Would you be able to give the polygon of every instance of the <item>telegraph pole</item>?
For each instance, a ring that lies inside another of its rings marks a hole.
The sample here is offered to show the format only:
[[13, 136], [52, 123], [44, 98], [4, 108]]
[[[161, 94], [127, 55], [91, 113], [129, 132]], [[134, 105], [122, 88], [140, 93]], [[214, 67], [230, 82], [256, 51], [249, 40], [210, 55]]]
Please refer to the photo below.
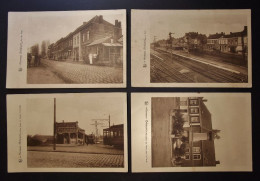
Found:
[[54, 98], [54, 129], [53, 144], [53, 150], [56, 150], [56, 98]]

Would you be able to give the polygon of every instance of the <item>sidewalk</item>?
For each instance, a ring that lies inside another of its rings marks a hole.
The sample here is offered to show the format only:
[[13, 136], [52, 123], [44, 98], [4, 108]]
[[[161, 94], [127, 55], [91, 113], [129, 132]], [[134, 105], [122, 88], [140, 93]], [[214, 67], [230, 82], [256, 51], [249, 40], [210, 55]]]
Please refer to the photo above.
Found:
[[124, 151], [119, 149], [114, 148], [113, 146], [103, 145], [104, 144], [82, 145], [78, 146], [61, 144], [57, 144], [56, 146], [56, 150], [53, 150], [53, 145], [43, 146], [29, 146], [27, 147], [27, 151], [31, 151], [48, 152], [62, 152], [75, 153], [79, 153], [96, 154], [102, 154], [119, 155], [123, 155], [124, 153]]

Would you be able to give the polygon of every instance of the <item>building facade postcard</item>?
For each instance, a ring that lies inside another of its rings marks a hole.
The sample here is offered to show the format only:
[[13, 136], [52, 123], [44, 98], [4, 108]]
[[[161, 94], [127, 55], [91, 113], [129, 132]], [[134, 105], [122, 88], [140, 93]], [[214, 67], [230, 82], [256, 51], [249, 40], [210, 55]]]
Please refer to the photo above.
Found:
[[132, 10], [131, 15], [131, 75], [133, 87], [252, 87], [252, 70], [251, 25], [251, 10], [245, 9], [243, 10]]
[[131, 120], [131, 126], [132, 172], [194, 172], [237, 171], [252, 171], [252, 142], [251, 119], [251, 93], [133, 93], [131, 97]]
[[97, 88], [116, 87], [114, 88], [126, 87], [126, 10], [94, 10], [90, 11], [80, 11], [24, 12], [8, 12], [8, 45], [7, 68], [7, 79], [6, 88]]
[[127, 147], [127, 98], [125, 93], [82, 93], [80, 94], [45, 94], [7, 95], [7, 124], [8, 173], [19, 172], [128, 172]]

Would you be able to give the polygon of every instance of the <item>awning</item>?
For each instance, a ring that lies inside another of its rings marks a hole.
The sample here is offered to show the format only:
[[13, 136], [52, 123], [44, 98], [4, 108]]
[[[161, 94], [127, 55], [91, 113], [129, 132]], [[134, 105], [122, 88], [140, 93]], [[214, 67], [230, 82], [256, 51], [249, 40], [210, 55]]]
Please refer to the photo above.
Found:
[[86, 46], [91, 46], [104, 43], [106, 41], [108, 41], [106, 40], [113, 38], [110, 36], [108, 36], [97, 40], [95, 40], [91, 43], [88, 45]]
[[119, 43], [102, 43], [102, 45], [110, 47], [122, 47], [123, 45]]

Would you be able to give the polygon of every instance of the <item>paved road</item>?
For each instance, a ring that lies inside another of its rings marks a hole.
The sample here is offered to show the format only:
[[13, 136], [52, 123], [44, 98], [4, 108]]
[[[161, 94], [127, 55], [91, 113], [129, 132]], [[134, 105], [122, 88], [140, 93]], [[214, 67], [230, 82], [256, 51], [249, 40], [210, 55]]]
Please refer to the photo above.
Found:
[[27, 69], [27, 83], [30, 84], [62, 84], [66, 83], [66, 82], [54, 73], [45, 67], [41, 65], [42, 66], [36, 67], [31, 67]]
[[83, 168], [90, 167], [107, 167], [111, 168], [116, 167], [123, 167], [124, 165], [124, 157], [123, 155], [119, 155], [97, 154], [76, 153], [54, 152], [47, 152], [31, 151], [27, 151], [27, 166], [31, 168], [54, 168], [52, 167], [59, 168], [74, 168], [85, 167]]
[[[78, 146], [62, 144], [58, 144], [57, 146], [56, 144], [56, 148], [55, 152], [64, 152], [83, 153], [97, 153], [97, 154], [101, 153], [106, 154], [113, 154], [122, 155], [124, 154], [124, 150], [114, 148], [113, 146], [106, 145], [100, 144], [84, 145]], [[51, 145], [47, 146], [28, 146], [27, 149], [29, 151], [38, 151], [53, 152], [53, 146]]]
[[121, 67], [115, 67], [101, 66], [78, 63], [56, 61], [44, 59], [45, 60], [41, 60], [41, 63], [45, 66], [51, 71], [55, 73], [66, 82], [69, 83], [85, 84], [90, 83], [122, 83], [123, 81], [123, 68]]
[[177, 102], [177, 98], [152, 98], [152, 167], [170, 167], [172, 166], [171, 159], [171, 147], [170, 128], [170, 110], [173, 109], [177, 108], [178, 104]]

